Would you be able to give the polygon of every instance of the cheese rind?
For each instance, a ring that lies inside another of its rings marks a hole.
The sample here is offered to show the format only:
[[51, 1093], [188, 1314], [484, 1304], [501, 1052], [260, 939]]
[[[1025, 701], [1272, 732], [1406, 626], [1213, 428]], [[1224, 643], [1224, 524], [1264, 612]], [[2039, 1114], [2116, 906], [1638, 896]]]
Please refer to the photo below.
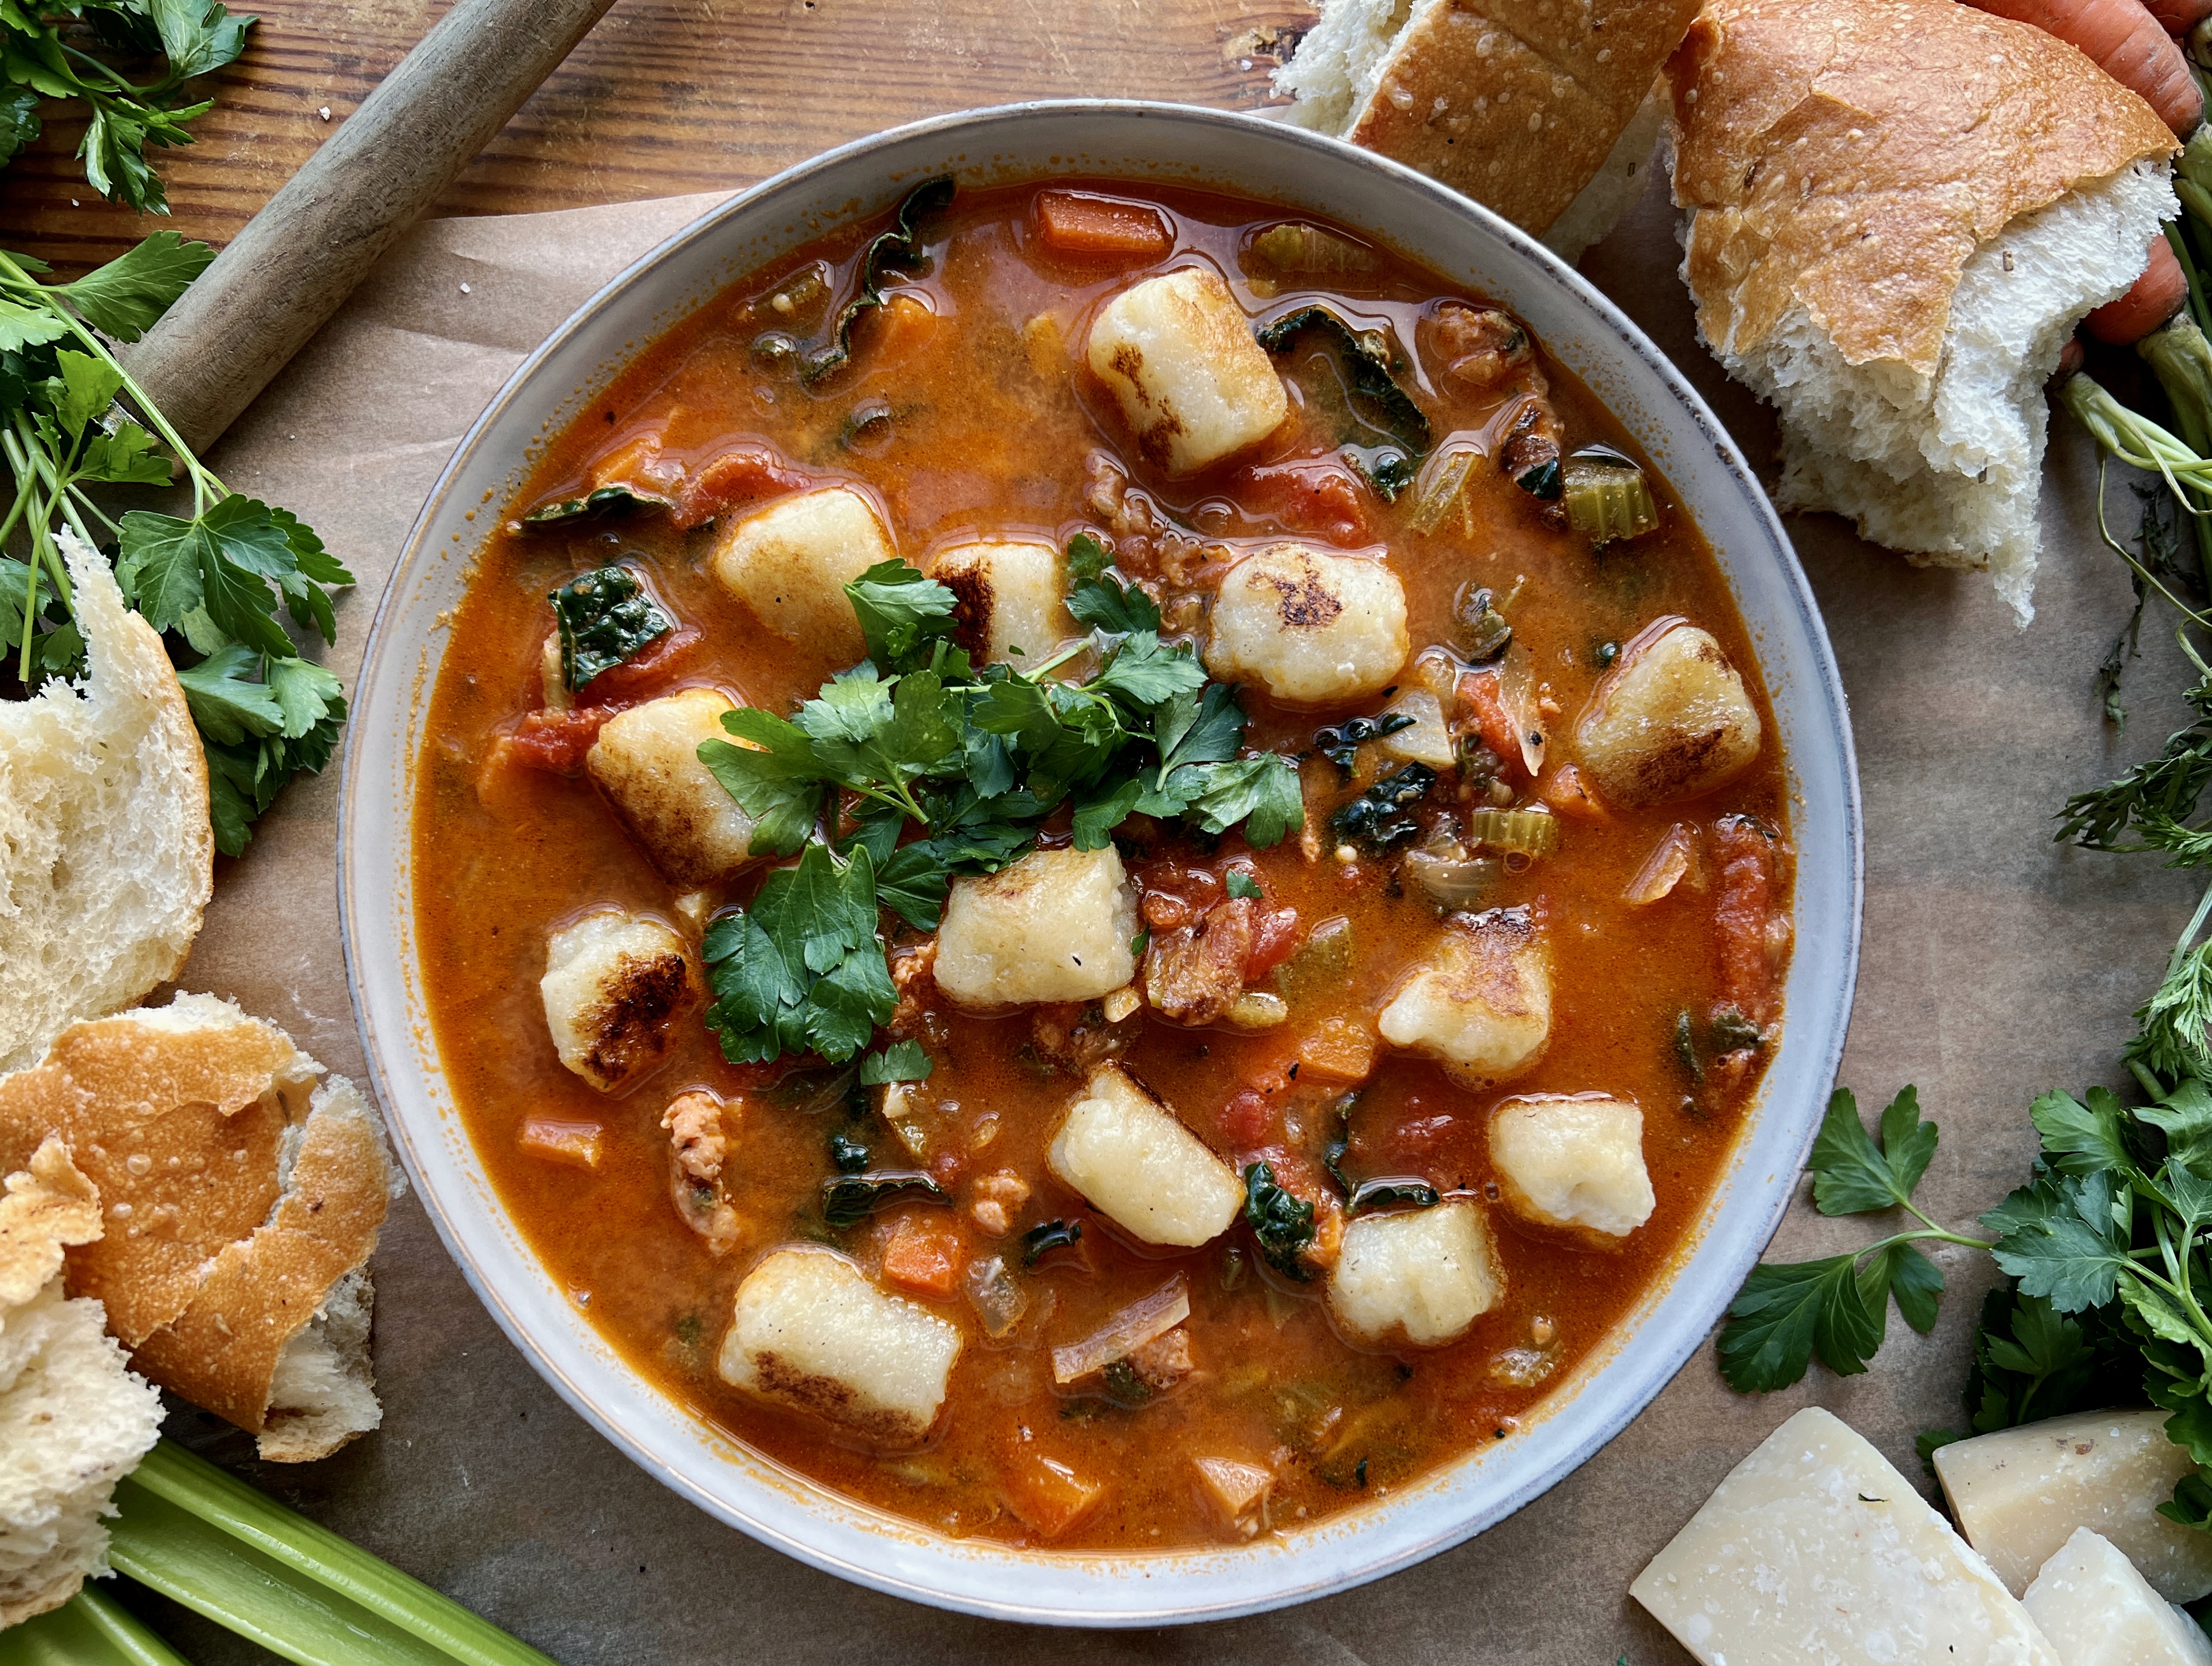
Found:
[[1832, 1666], [2065, 1666], [1993, 1572], [1869, 1444], [1829, 1413], [1813, 1407], [1796, 1414], [1731, 1473], [1693, 1518], [1638, 1576], [1630, 1592], [1705, 1666], [1757, 1666], [1785, 1661]]
[[2087, 1527], [2112, 1542], [2168, 1602], [2191, 1602], [2212, 1591], [2212, 1536], [2170, 1523], [2155, 1512], [2193, 1464], [2186, 1450], [2167, 1439], [2161, 1410], [2109, 1411], [2051, 1420], [1953, 1444], [1936, 1450], [1933, 1463], [1960, 1529], [2015, 1594], [2024, 1591], [2042, 1566], [2078, 1528]]
[[2160, 1598], [2124, 1554], [2095, 1532], [2082, 1527], [2042, 1567], [2021, 1602], [2066, 1666], [2212, 1666], [2212, 1642], [2186, 1612]]

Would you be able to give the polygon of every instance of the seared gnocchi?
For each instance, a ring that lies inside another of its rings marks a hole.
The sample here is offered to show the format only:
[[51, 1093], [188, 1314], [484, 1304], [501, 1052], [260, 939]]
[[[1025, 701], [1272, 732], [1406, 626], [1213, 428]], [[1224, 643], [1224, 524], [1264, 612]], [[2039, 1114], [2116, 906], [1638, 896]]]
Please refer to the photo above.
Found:
[[1182, 1123], [1166, 1106], [1118, 1065], [1108, 1064], [1094, 1072], [1051, 1140], [1046, 1158], [1052, 1172], [1115, 1224], [1146, 1243], [1191, 1248], [1208, 1242], [1227, 1229], [1244, 1200], [1244, 1189], [1233, 1171]]
[[596, 909], [550, 934], [540, 989], [546, 1020], [562, 1064], [602, 1092], [616, 1092], [641, 1079], [659, 1064], [672, 1045], [673, 1025], [698, 1005], [701, 991], [699, 976], [684, 939], [662, 921], [617, 909]]
[[1112, 392], [1145, 459], [1170, 477], [1192, 474], [1254, 444], [1275, 430], [1289, 413], [1289, 402], [1279, 374], [1253, 337], [1249, 320], [1221, 277], [1212, 271], [1194, 266], [1136, 283], [1107, 302], [1091, 328], [1085, 352], [1091, 369]]
[[939, 933], [933, 973], [936, 986], [956, 1004], [970, 1008], [991, 1008], [1039, 1002], [1085, 1000], [1107, 994], [1128, 984], [1135, 971], [1136, 898], [1118, 852], [1109, 845], [1097, 851], [1037, 850], [991, 875], [957, 879], [951, 885]]
[[1456, 1080], [1469, 1087], [1483, 1087], [1512, 1078], [1534, 1064], [1550, 1037], [1553, 974], [1548, 951], [1527, 909], [1515, 909], [1454, 916], [1435, 934], [1424, 958], [1398, 987], [1378, 1017], [1378, 1030], [1392, 1045], [1432, 1057]]
[[1655, 623], [1625, 647], [1618, 664], [1598, 686], [1576, 726], [1577, 757], [1607, 798], [1624, 805], [1658, 804], [1694, 797], [1724, 784], [1748, 766], [1759, 752], [1763, 731], [1760, 717], [1734, 666], [1710, 632], [1671, 617]]
[[708, 739], [728, 739], [720, 715], [735, 708], [727, 697], [712, 689], [689, 689], [617, 712], [603, 725], [586, 759], [587, 772], [658, 869], [675, 885], [694, 889], [728, 879], [752, 860], [753, 821], [698, 758], [699, 746]]
[[1339, 1259], [1328, 1284], [1328, 1300], [1338, 1322], [1354, 1336], [1370, 1344], [1398, 1337], [1416, 1347], [1435, 1347], [1455, 1339], [1503, 1298], [1505, 1286], [1479, 1204], [1455, 1197], [1429, 1208], [1356, 1217], [1344, 1229]]
[[931, 562], [930, 575], [952, 590], [957, 600], [956, 641], [980, 662], [1004, 663], [1026, 668], [1039, 664], [1065, 641], [1080, 634], [1080, 628], [1066, 608], [1066, 577], [1060, 553], [1049, 544], [1002, 541], [963, 544], [939, 552]]
[[843, 486], [791, 496], [732, 525], [720, 536], [708, 556], [708, 569], [720, 586], [744, 604], [767, 629], [788, 641], [820, 644], [856, 659], [864, 648], [863, 637], [842, 587], [875, 565], [895, 558], [896, 552], [873, 506], [860, 494]]
[[1211, 611], [1206, 660], [1215, 676], [1257, 684], [1279, 701], [1304, 707], [1358, 699], [1387, 687], [1404, 665], [1410, 649], [1403, 586], [1384, 559], [1335, 554], [1288, 543], [1267, 549], [1239, 561], [1224, 579]]
[[1506, 1203], [1521, 1217], [1538, 1225], [1575, 1229], [1612, 1239], [1625, 1237], [1649, 1219], [1656, 1201], [1643, 1152], [1643, 1113], [1632, 1104], [1601, 1096], [1531, 1098], [1507, 1103], [1492, 1117], [1488, 1142]]

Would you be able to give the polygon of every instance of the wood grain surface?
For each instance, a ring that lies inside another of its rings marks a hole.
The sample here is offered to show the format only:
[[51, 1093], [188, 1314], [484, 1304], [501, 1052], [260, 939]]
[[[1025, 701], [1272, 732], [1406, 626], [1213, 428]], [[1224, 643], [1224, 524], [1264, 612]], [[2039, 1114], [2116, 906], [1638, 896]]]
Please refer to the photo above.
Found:
[[[1131, 95], [1247, 109], [1274, 102], [1267, 79], [1283, 38], [1310, 25], [1314, 9], [1299, 0], [622, 0], [431, 210], [466, 216], [527, 212], [745, 185], [841, 142], [934, 113], [1038, 97]], [[0, 226], [10, 243], [74, 275], [165, 225], [221, 245], [309, 157], [446, 9], [444, 0], [270, 0], [241, 60], [198, 85], [216, 106], [194, 125], [195, 144], [155, 155], [173, 208], [167, 221], [105, 203], [85, 185], [74, 153], [83, 127], [64, 106], [48, 106], [46, 135], [0, 173]]]

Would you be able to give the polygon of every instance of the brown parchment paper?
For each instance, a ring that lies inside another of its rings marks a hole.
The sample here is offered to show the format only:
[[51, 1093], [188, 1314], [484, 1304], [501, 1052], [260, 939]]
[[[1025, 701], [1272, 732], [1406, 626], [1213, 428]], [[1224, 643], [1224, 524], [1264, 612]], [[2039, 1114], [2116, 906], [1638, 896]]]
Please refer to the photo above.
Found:
[[[1154, 1633], [1052, 1633], [947, 1614], [851, 1587], [755, 1544], [663, 1491], [566, 1408], [494, 1327], [411, 1199], [399, 1206], [377, 1257], [376, 1359], [385, 1427], [331, 1461], [298, 1469], [253, 1465], [246, 1439], [185, 1411], [172, 1430], [571, 1666], [759, 1657], [793, 1665], [842, 1660], [1435, 1663], [1656, 1666], [1688, 1657], [1626, 1598], [1627, 1583], [1735, 1462], [1794, 1409], [1817, 1401], [1860, 1427], [1916, 1480], [1915, 1431], [1958, 1422], [1972, 1318], [1993, 1275], [1984, 1256], [1938, 1253], [1952, 1286], [1932, 1336], [1893, 1335], [1870, 1373], [1751, 1400], [1728, 1391], [1705, 1347], [1643, 1416], [1575, 1475], [1488, 1535], [1382, 1583], [1271, 1617]], [[2045, 550], [2033, 626], [2018, 631], [1983, 575], [1917, 571], [1826, 517], [1790, 523], [1828, 621], [1850, 697], [1865, 798], [1867, 895], [1862, 971], [1843, 1076], [1869, 1111], [1911, 1081], [1944, 1137], [1919, 1197], [1938, 1218], [1962, 1226], [2021, 1180], [2033, 1145], [2024, 1108], [2044, 1088], [2114, 1079], [2116, 1055], [2194, 902], [2191, 882], [2146, 860], [2073, 852], [2051, 842], [2052, 814], [2065, 794], [2154, 750], [2181, 720], [2179, 654], [2156, 625], [2130, 672], [2132, 721], [2120, 738], [2100, 723], [2091, 678], [2130, 605], [2124, 570], [2095, 538], [2094, 453], [2060, 418], [2044, 494]], [[213, 460], [232, 485], [300, 511], [358, 575], [331, 660], [350, 687], [374, 607], [416, 509], [460, 434], [522, 356], [601, 281], [718, 199], [705, 196], [532, 216], [431, 222], [386, 258], [348, 307], [256, 405]], [[277, 1022], [335, 1070], [365, 1074], [342, 970], [335, 904], [336, 769], [282, 797], [246, 857], [228, 865], [180, 987], [218, 992]], [[1696, 344], [1668, 210], [1657, 187], [1583, 268], [1685, 368], [1762, 467], [1773, 453], [1771, 420]], [[200, 1666], [268, 1657], [126, 1586]], [[1822, 1221], [1800, 1196], [1771, 1253], [1799, 1258], [1865, 1241], [1865, 1223]], [[2134, 504], [2116, 484], [2115, 523], [2133, 528]]]

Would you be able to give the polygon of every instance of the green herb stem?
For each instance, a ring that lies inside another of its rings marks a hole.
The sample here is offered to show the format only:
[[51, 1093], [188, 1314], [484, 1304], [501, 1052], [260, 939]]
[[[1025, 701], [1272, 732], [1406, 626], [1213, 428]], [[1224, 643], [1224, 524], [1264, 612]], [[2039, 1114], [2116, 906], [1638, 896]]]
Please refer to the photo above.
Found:
[[0, 1666], [189, 1666], [187, 1663], [116, 1602], [88, 1583], [64, 1605], [0, 1632]]

